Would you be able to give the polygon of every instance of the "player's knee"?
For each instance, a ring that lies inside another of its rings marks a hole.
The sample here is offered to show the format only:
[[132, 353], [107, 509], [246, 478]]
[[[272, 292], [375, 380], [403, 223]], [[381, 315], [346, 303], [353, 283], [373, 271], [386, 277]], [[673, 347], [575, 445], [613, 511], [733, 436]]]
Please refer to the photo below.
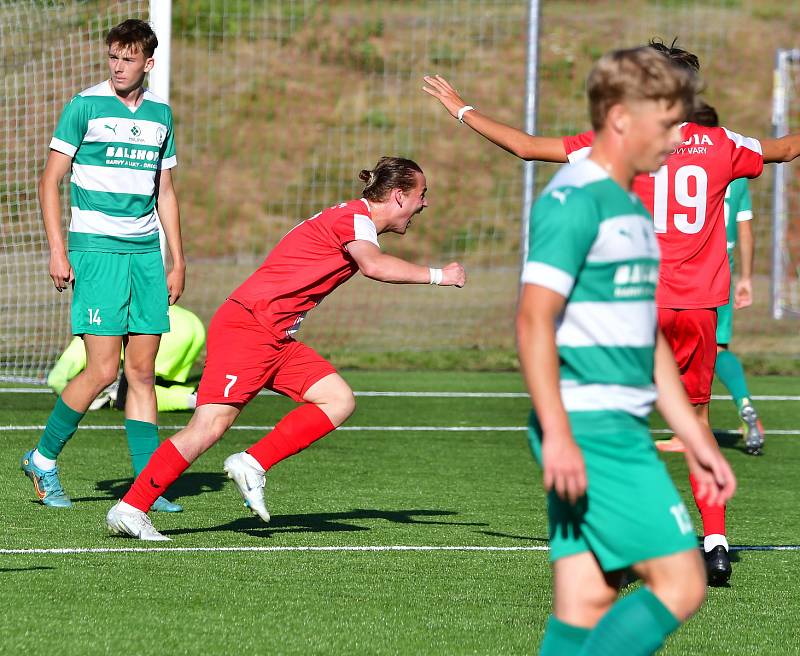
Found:
[[681, 622], [685, 621], [695, 613], [701, 606], [705, 599], [706, 593], [706, 577], [704, 565], [698, 554], [691, 553], [692, 558], [687, 558], [675, 568], [670, 571], [658, 572], [648, 584], [652, 591], [676, 617]]
[[686, 619], [699, 610], [706, 598], [707, 584], [706, 575], [704, 567], [702, 566], [694, 570], [687, 575], [682, 591], [684, 617], [679, 619]]
[[337, 390], [336, 394], [332, 395], [331, 399], [326, 405], [326, 412], [334, 425], [338, 427], [346, 421], [354, 412], [356, 405], [355, 396], [348, 386], [346, 389]]
[[88, 364], [85, 370], [85, 374], [91, 378], [97, 388], [102, 389], [110, 385], [116, 380], [118, 373], [118, 361], [108, 361], [110, 362], [92, 363]]
[[152, 388], [155, 383], [155, 374], [153, 366], [139, 366], [132, 364], [126, 363], [125, 370], [125, 374], [129, 387], [139, 387]]

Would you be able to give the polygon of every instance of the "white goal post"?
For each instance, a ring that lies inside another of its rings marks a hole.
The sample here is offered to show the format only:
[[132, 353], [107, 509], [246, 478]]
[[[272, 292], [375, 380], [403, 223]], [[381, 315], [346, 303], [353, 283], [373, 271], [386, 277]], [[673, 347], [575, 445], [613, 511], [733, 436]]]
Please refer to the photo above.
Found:
[[[797, 179], [800, 174], [800, 167], [792, 163], [776, 165], [773, 185], [772, 294], [772, 314], [775, 319], [782, 319], [791, 316], [800, 317], [800, 227], [800, 183]], [[800, 108], [800, 49], [780, 49], [776, 51], [773, 97], [773, 122], [774, 136], [779, 138], [800, 128], [796, 117]]]

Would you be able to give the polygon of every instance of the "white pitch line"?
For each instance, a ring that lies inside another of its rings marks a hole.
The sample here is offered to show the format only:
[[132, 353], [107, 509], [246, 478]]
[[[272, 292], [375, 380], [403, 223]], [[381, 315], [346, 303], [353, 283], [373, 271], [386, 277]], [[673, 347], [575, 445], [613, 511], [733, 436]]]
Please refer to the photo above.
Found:
[[[340, 426], [336, 431], [367, 432], [371, 431], [380, 432], [518, 432], [527, 431], [527, 426]], [[44, 431], [45, 425], [0, 425], [0, 432], [31, 431]], [[227, 430], [252, 431], [271, 431], [275, 426], [265, 425], [234, 425]], [[87, 425], [80, 425], [80, 430], [87, 430], [120, 431], [125, 430], [123, 425]], [[776, 429], [764, 431], [766, 436], [787, 435], [800, 435], [800, 429]], [[158, 427], [163, 430], [182, 430], [186, 425], [162, 425]], [[656, 434], [673, 434], [670, 429], [653, 429], [649, 432]], [[739, 429], [715, 429], [721, 431], [733, 433]]]
[[[165, 552], [193, 553], [198, 552], [325, 552], [432, 552], [436, 551], [489, 552], [549, 552], [549, 546], [540, 545], [534, 546], [483, 546], [471, 545], [449, 546], [403, 545], [372, 545], [368, 546], [249, 546], [231, 547], [132, 547], [110, 548], [58, 548], [0, 549], [0, 555], [53, 554], [65, 555], [76, 554], [142, 553]], [[744, 545], [730, 547], [730, 551], [800, 551], [800, 545]]]
[[[453, 392], [431, 391], [355, 391], [354, 395], [358, 397], [385, 397], [408, 398], [529, 398], [528, 392]], [[0, 393], [33, 394], [50, 394], [53, 392], [48, 388], [0, 388]], [[782, 395], [756, 395], [749, 398], [756, 401], [800, 401], [800, 396]], [[711, 400], [733, 400], [730, 395], [713, 395]], [[266, 390], [260, 392], [258, 396], [281, 396], [274, 392]]]

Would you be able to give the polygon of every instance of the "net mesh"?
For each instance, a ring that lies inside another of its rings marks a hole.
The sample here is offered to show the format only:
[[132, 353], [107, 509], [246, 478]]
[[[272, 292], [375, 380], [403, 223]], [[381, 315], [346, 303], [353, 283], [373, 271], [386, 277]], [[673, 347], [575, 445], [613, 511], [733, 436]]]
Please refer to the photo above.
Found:
[[[523, 0], [454, 0], [393, 2], [389, 0], [173, 0], [171, 99], [175, 116], [179, 165], [175, 172], [188, 264], [186, 292], [181, 302], [207, 322], [224, 297], [255, 269], [275, 242], [296, 223], [326, 207], [359, 195], [358, 170], [371, 167], [382, 154], [415, 158], [427, 173], [430, 205], [405, 236], [383, 236], [384, 250], [429, 266], [463, 261], [470, 277], [465, 289], [383, 285], [357, 276], [333, 294], [303, 322], [302, 338], [324, 353], [348, 348], [361, 351], [514, 348], [513, 318], [520, 264], [521, 162], [461, 126], [420, 89], [424, 74], [441, 73], [473, 104], [512, 126], [522, 126], [528, 3]], [[6, 146], [0, 156], [0, 262], [3, 284], [0, 323], [0, 377], [41, 380], [69, 338], [69, 295], [55, 293], [47, 273], [47, 247], [36, 200], [36, 185], [59, 112], [71, 95], [105, 78], [103, 37], [110, 26], [128, 17], [147, 17], [147, 2], [41, 2], [0, 0], [3, 66], [2, 137]], [[762, 43], [793, 42], [797, 21], [779, 5], [748, 0], [630, 0], [622, 10], [617, 2], [541, 2], [538, 132], [555, 136], [587, 129], [583, 82], [593, 60], [611, 47], [641, 44], [656, 35], [698, 53], [708, 84], [706, 96], [718, 109], [724, 125], [754, 137], [768, 134], [772, 55]], [[789, 330], [768, 318], [769, 173], [753, 184], [758, 250], [757, 309], [736, 315], [737, 328], [754, 352], [784, 352]], [[537, 187], [555, 172], [553, 165], [538, 166]]]
[[[56, 293], [48, 274], [48, 246], [40, 216], [37, 195], [37, 182], [47, 157], [48, 145], [61, 110], [73, 95], [106, 77], [103, 43], [105, 35], [112, 26], [130, 16], [146, 16], [147, 3], [132, 1], [78, 2], [19, 2], [0, 0], [0, 77], [2, 88], [0, 95], [0, 197], [0, 375], [5, 379], [41, 380], [70, 338], [69, 315], [70, 293]], [[68, 218], [68, 194], [62, 194], [62, 214], [66, 228]]]

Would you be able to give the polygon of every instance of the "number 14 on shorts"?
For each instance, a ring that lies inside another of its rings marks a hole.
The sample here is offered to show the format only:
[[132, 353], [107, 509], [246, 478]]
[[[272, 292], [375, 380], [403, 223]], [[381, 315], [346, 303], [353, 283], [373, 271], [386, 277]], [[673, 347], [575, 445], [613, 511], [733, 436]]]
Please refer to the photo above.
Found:
[[89, 325], [101, 325], [102, 321], [99, 314], [100, 310], [99, 308], [93, 309], [87, 308]]

